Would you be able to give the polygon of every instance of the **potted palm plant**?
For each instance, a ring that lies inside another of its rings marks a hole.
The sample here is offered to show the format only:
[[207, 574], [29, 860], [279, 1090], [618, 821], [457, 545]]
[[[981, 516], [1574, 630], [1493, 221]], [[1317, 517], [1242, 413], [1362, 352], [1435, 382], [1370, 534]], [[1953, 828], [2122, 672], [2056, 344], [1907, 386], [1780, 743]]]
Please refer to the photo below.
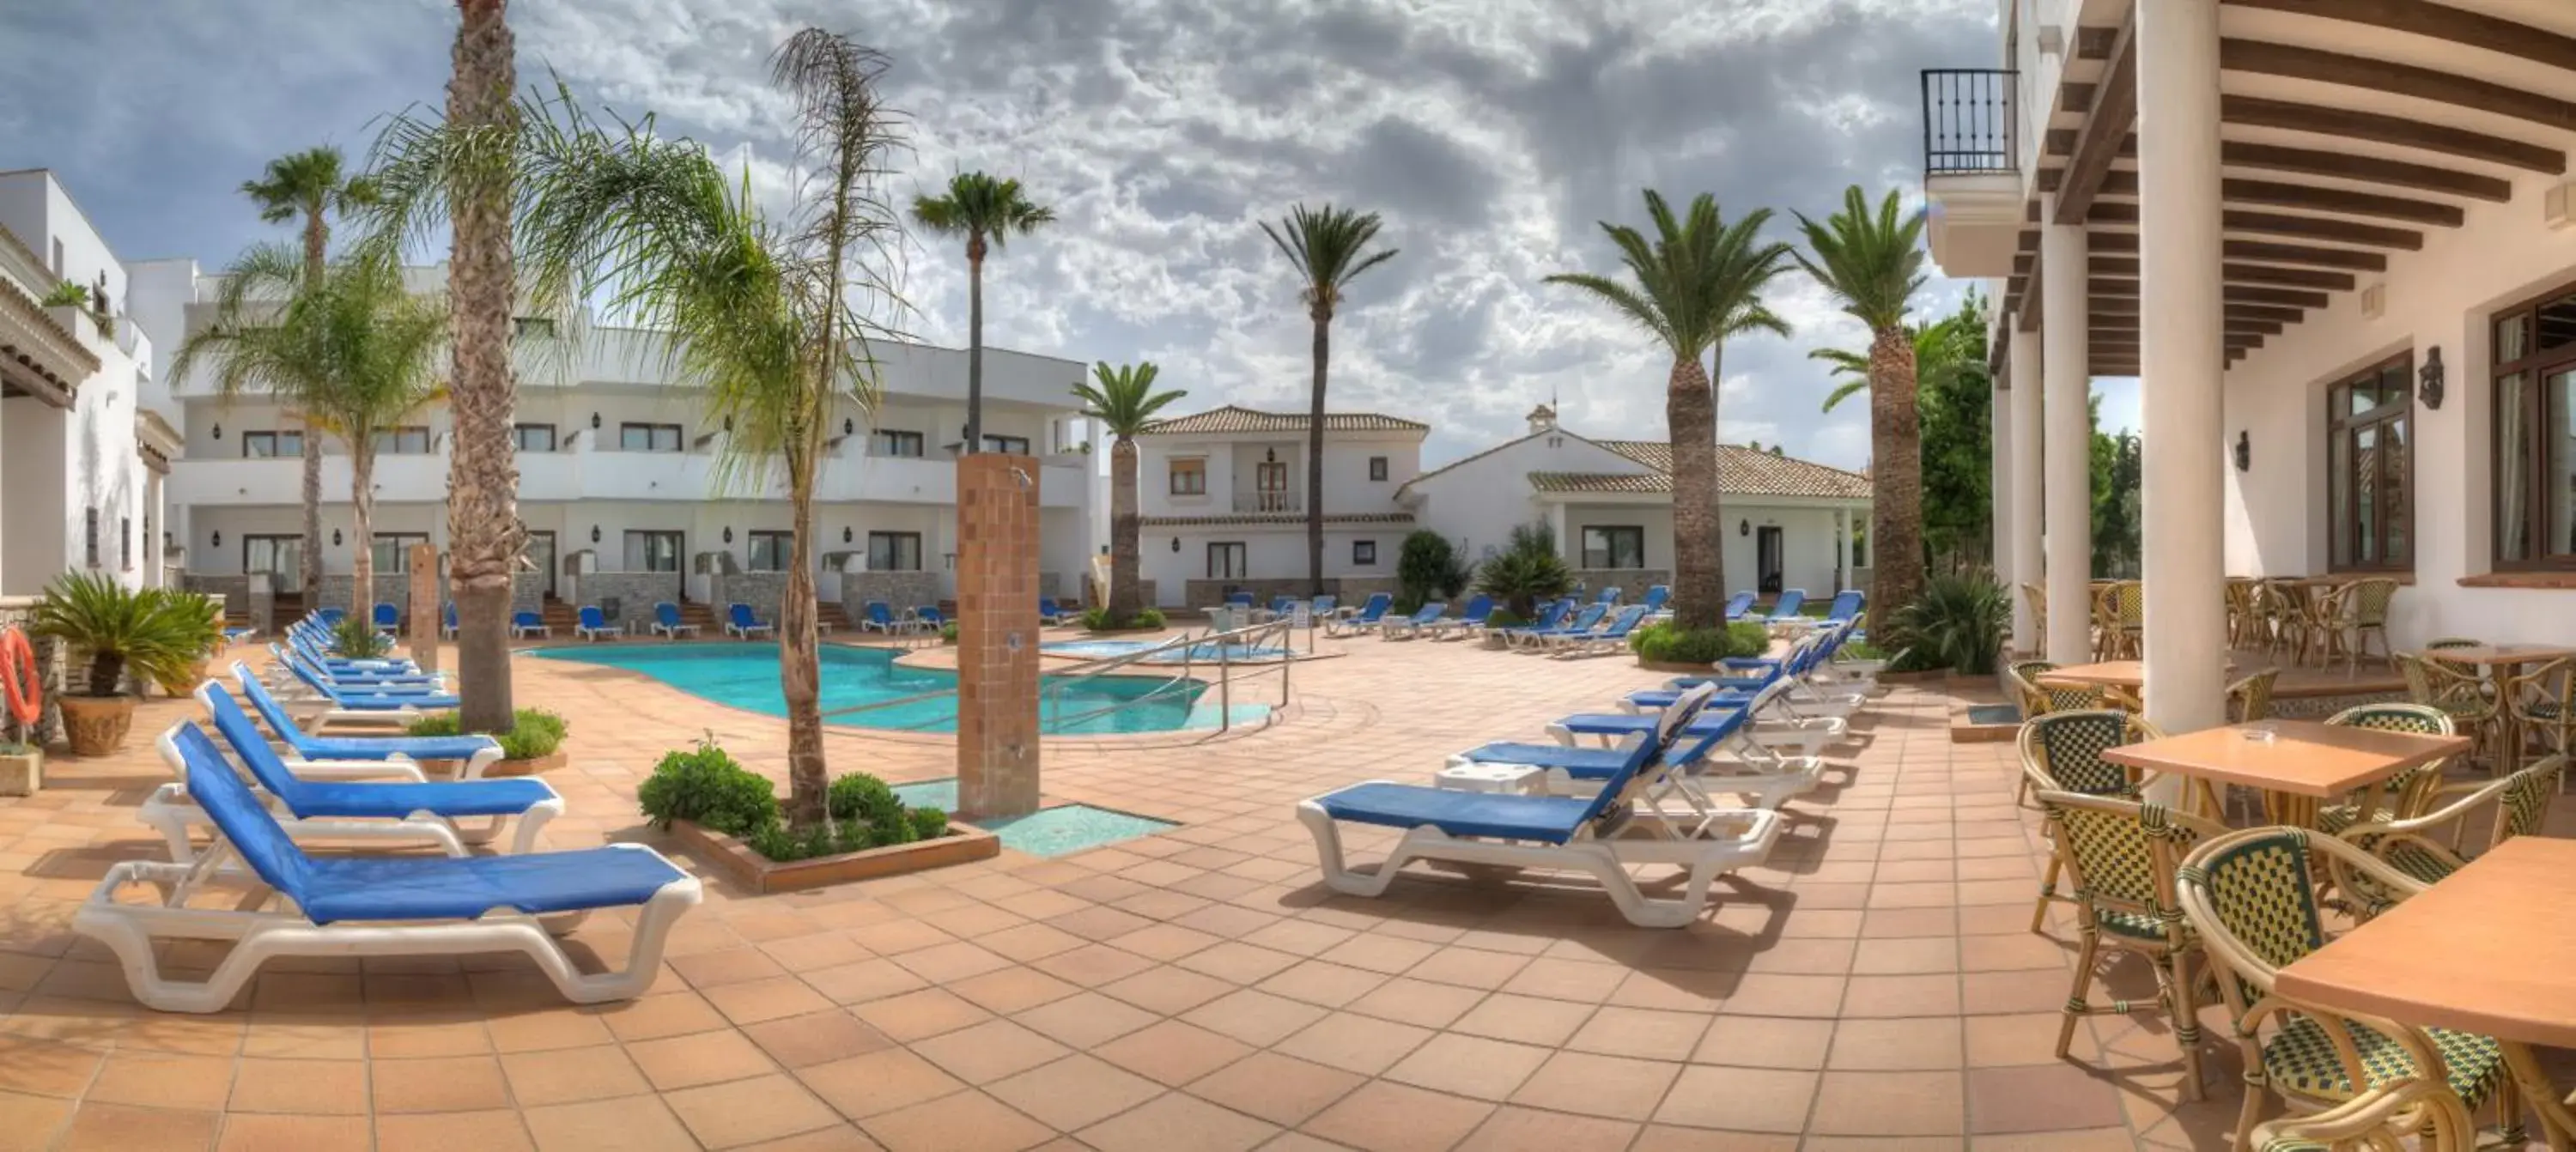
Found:
[[34, 610], [34, 632], [70, 645], [83, 667], [58, 701], [71, 754], [86, 757], [108, 755], [121, 746], [131, 727], [137, 697], [122, 690], [127, 682], [165, 682], [183, 677], [204, 651], [197, 624], [188, 620], [189, 611], [203, 612], [202, 598], [181, 593], [195, 605], [174, 605], [172, 594], [160, 589], [130, 589], [104, 573], [77, 572], [64, 575], [48, 588]]
[[185, 696], [206, 680], [214, 658], [225, 646], [220, 602], [201, 594], [165, 588], [162, 592], [164, 610], [172, 616], [170, 626], [184, 642], [185, 659], [176, 678], [158, 678], [155, 683], [164, 694], [174, 697]]

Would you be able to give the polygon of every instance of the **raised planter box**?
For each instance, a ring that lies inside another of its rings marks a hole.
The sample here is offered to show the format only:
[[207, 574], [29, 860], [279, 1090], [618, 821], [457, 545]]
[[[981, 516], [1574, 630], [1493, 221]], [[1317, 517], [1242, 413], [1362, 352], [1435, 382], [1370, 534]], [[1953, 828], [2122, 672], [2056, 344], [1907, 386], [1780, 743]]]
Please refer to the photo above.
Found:
[[1000, 839], [990, 832], [951, 820], [946, 837], [785, 863], [768, 860], [741, 841], [684, 819], [672, 822], [672, 832], [704, 860], [754, 892], [766, 894], [807, 889], [907, 873], [992, 858], [1000, 852]]
[[[488, 764], [482, 778], [493, 778], [528, 775], [553, 770], [567, 764], [567, 754], [559, 750], [544, 757], [521, 759], [504, 759]], [[433, 777], [457, 777], [465, 765], [465, 761], [449, 760], [430, 760], [420, 762], [423, 771]]]

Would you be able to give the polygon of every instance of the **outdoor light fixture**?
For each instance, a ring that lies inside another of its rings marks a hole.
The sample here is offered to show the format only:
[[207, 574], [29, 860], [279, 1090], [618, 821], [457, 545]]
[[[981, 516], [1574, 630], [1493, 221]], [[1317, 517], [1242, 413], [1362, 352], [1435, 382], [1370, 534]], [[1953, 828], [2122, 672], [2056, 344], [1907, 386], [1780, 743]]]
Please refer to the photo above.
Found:
[[2245, 472], [2250, 469], [2250, 439], [2248, 431], [2240, 429], [2239, 437], [2233, 449], [2233, 462], [2238, 471]]
[[1749, 519], [1739, 520], [1739, 536], [1749, 536], [1751, 533], [1751, 527], [1749, 523]]
[[336, 547], [341, 545], [343, 540], [342, 531], [334, 528], [332, 538], [332, 544]]
[[2444, 397], [2444, 379], [2445, 373], [2439, 346], [2433, 346], [2427, 350], [2426, 361], [2419, 371], [2419, 398], [2427, 409], [2438, 410]]
[[722, 538], [725, 543], [730, 544], [734, 538], [734, 533], [729, 525], [722, 530]]
[[844, 436], [854, 434], [855, 427], [853, 418], [845, 417], [844, 422]]
[[211, 533], [211, 545], [219, 548], [222, 544], [222, 535], [219, 529]]
[[590, 531], [590, 541], [595, 544], [600, 542], [602, 538], [601, 529], [595, 524]]
[[1181, 549], [1181, 543], [1176, 535], [1172, 538], [1170, 548], [1173, 553], [1178, 553]]
[[845, 544], [853, 542], [853, 531], [850, 527], [845, 525], [842, 534], [842, 539]]
[[212, 437], [218, 441], [222, 439], [222, 427], [220, 423], [215, 423], [212, 428]]
[[590, 427], [594, 430], [599, 430], [602, 426], [602, 419], [600, 413], [594, 411], [590, 419]]

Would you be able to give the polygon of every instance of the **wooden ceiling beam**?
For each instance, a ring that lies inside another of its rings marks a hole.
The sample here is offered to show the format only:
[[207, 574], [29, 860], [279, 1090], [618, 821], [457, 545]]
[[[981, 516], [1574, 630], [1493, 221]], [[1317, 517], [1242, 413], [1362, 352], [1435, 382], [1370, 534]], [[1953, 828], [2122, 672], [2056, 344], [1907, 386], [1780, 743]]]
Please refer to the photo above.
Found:
[[2109, 60], [2116, 48], [2121, 29], [2117, 26], [2097, 25], [2093, 26], [2079, 26], [2076, 31], [2076, 58], [2086, 60]]
[[2365, 89], [2446, 104], [2525, 121], [2562, 131], [2576, 129], [2576, 103], [2488, 81], [2419, 66], [2284, 43], [2227, 38], [2220, 45], [2221, 69]]
[[[2263, 180], [2229, 178], [2221, 181], [2221, 199], [2230, 203], [2276, 207], [2291, 207], [2338, 214], [2384, 218], [2442, 227], [2459, 227], [2465, 220], [2464, 210], [2449, 204], [2337, 188]], [[2139, 173], [2122, 169], [2106, 174], [2097, 191], [2104, 198], [2135, 199], [2139, 196]]]
[[2459, 44], [2576, 72], [2576, 38], [2518, 22], [2425, 0], [2226, 0], [2234, 5], [2344, 21]]
[[[2348, 291], [2355, 287], [2355, 277], [2349, 274], [2323, 270], [2286, 268], [2244, 263], [2226, 263], [2221, 267], [2225, 282], [2280, 285], [2334, 291]], [[2090, 275], [2133, 278], [2140, 276], [2140, 260], [2134, 256], [2094, 254], [2088, 259]]]
[[[2355, 271], [2382, 272], [2387, 268], [2387, 258], [2381, 253], [2361, 249], [2329, 248], [2251, 240], [2232, 239], [2223, 241], [2223, 258], [2233, 261], [2246, 261], [2277, 265], [2302, 265]], [[2136, 232], [2094, 231], [2088, 236], [2090, 252], [2097, 254], [2136, 254], [2139, 250], [2139, 236]]]
[[[2088, 332], [2135, 332], [2141, 329], [2141, 317], [2136, 314], [2093, 313], [2088, 315]], [[2223, 319], [2223, 331], [2268, 335], [2280, 335], [2288, 325], [2277, 321], [2231, 317]]]
[[2083, 224], [2118, 153], [2121, 142], [2130, 135], [2137, 116], [2136, 48], [2133, 16], [2119, 28], [2102, 80], [2086, 106], [2088, 110], [2077, 146], [2066, 168], [2053, 220], [2058, 225]]
[[2567, 172], [2564, 151], [2523, 141], [2387, 115], [2235, 94], [2221, 95], [2221, 118], [2224, 123], [2336, 136], [2391, 146], [2407, 147], [2555, 175]]
[[2016, 313], [2019, 317], [2019, 330], [2025, 333], [2038, 331], [2042, 322], [2041, 293], [2041, 280], [2043, 269], [2035, 265], [2029, 274], [2025, 286], [2014, 291]]
[[2508, 180], [2452, 169], [2342, 152], [2241, 141], [2222, 141], [2222, 163], [2241, 167], [2340, 178], [2501, 203], [2511, 200], [2512, 186]]
[[[2420, 250], [2424, 244], [2422, 232], [2344, 220], [2230, 209], [2223, 213], [2222, 227], [2230, 231], [2262, 233], [2393, 249]], [[2138, 222], [2138, 206], [2132, 203], [2117, 202], [2097, 205], [2089, 222], [2096, 225], [2135, 226]]]
[[[2305, 308], [2272, 303], [2241, 302], [2231, 300], [2224, 303], [2222, 315], [2227, 318], [2275, 321], [2286, 324], [2298, 323], [2305, 317]], [[2141, 313], [2141, 301], [2134, 295], [2105, 296], [2097, 294], [2088, 300], [2088, 313], [2093, 315], [2136, 316]]]

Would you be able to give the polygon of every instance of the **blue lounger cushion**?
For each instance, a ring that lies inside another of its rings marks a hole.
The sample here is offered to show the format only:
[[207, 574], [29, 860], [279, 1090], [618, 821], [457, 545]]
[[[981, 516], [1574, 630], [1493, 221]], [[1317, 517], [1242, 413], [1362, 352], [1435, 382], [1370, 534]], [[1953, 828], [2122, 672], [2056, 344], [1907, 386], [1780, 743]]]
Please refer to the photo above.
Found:
[[289, 741], [303, 757], [315, 760], [378, 760], [401, 754], [420, 760], [468, 760], [493, 745], [489, 738], [480, 736], [393, 738], [373, 739], [306, 736]]
[[[1570, 732], [1585, 735], [1617, 735], [1654, 732], [1660, 720], [1658, 716], [1644, 715], [1593, 713], [1568, 716], [1557, 723]], [[1682, 734], [1695, 737], [1726, 733], [1734, 723], [1726, 713], [1696, 717], [1683, 728]]]
[[345, 710], [397, 710], [408, 707], [434, 709], [453, 709], [461, 706], [461, 699], [453, 695], [408, 694], [404, 695], [334, 692], [329, 694], [332, 703]]
[[1471, 762], [1516, 764], [1536, 767], [1564, 769], [1571, 773], [1596, 771], [1607, 773], [1621, 770], [1629, 755], [1625, 749], [1567, 747], [1563, 745], [1513, 742], [1494, 742], [1468, 750], [1460, 755]]
[[687, 874], [652, 852], [613, 847], [537, 854], [454, 858], [413, 856], [309, 856], [293, 843], [196, 725], [187, 724], [198, 751], [187, 751], [187, 790], [255, 873], [297, 905], [312, 922], [470, 919], [496, 909], [513, 909], [530, 915], [644, 904], [668, 884], [687, 879]]
[[1388, 783], [1368, 783], [1345, 788], [1319, 798], [1315, 801], [1335, 820], [1400, 828], [1435, 827], [1453, 836], [1487, 837], [1564, 843], [1592, 816], [1590, 798], [1550, 797], [1465, 792]]
[[531, 778], [503, 778], [456, 782], [353, 782], [303, 781], [288, 803], [301, 818], [360, 817], [401, 818], [422, 810], [449, 817], [517, 815], [556, 796], [551, 787]]

